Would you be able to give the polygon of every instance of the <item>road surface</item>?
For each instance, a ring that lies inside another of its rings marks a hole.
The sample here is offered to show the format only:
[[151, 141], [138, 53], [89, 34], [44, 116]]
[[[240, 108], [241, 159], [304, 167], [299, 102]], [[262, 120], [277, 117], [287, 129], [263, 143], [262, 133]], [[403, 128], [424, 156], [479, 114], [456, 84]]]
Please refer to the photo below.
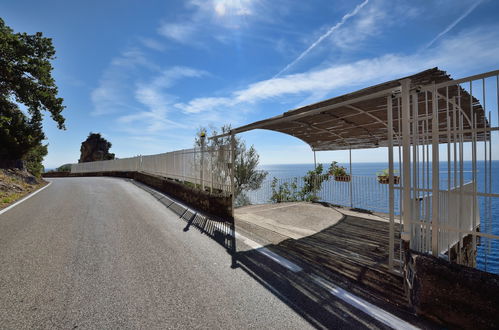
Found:
[[111, 178], [66, 178], [53, 180], [47, 189], [0, 215], [0, 329], [39, 328], [84, 329], [139, 328], [143, 329], [186, 328], [301, 328], [310, 328], [309, 324], [278, 298], [243, 271], [230, 268], [230, 257], [223, 248], [214, 241], [194, 230], [184, 232], [185, 223], [148, 193], [126, 180]]
[[238, 233], [238, 269], [231, 268], [231, 258], [224, 248], [213, 239], [197, 230], [186, 230], [185, 222], [158, 200], [158, 194], [143, 186], [124, 179], [100, 177], [50, 179], [51, 185], [17, 205], [0, 213], [0, 329], [176, 329], [183, 328], [222, 329], [391, 328], [415, 329], [406, 320], [426, 327], [425, 323], [398, 309], [392, 309], [400, 318], [354, 295], [308, 269], [306, 263], [295, 264], [273, 252], [270, 244], [265, 247]]

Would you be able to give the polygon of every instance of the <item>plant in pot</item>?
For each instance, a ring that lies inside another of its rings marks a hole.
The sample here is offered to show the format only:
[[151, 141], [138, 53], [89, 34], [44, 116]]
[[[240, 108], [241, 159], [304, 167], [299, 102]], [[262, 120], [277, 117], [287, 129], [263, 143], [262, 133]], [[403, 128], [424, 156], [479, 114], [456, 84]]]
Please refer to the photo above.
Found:
[[329, 175], [333, 176], [335, 181], [340, 181], [347, 182], [351, 181], [351, 176], [346, 172], [346, 168], [338, 165], [336, 161], [333, 161], [330, 166], [329, 169]]
[[[376, 172], [378, 182], [381, 184], [389, 184], [389, 169], [384, 169], [384, 170]], [[394, 184], [399, 184], [400, 182], [400, 176], [396, 175], [399, 172], [396, 170], [394, 170], [393, 173]]]

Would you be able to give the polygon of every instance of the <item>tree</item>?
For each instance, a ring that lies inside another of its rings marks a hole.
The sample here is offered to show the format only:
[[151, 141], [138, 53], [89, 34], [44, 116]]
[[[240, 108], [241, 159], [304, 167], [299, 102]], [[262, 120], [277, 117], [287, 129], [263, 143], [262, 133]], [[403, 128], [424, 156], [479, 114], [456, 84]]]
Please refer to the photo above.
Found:
[[5, 100], [0, 97], [0, 158], [15, 160], [22, 159], [31, 149], [39, 146], [44, 138], [41, 123], [33, 119], [29, 119], [25, 114], [20, 111], [18, 107], [14, 104]]
[[[0, 17], [0, 159], [23, 159], [28, 162], [36, 160], [40, 162], [37, 167], [41, 166], [42, 155], [47, 148], [40, 143], [45, 139], [42, 127], [43, 112], [48, 112], [57, 124], [59, 129], [65, 129], [64, 118], [60, 113], [64, 110], [63, 99], [57, 96], [58, 90], [52, 75], [52, 66], [50, 61], [55, 59], [55, 51], [50, 38], [43, 37], [42, 33], [38, 32], [33, 35], [29, 35], [25, 33], [14, 33], [12, 29], [6, 25]], [[27, 109], [23, 112], [18, 106], [22, 104]]]
[[44, 166], [42, 164], [44, 157], [48, 154], [47, 145], [40, 144], [28, 150], [28, 153], [24, 157], [26, 169], [35, 176], [39, 177], [44, 170]]
[[[263, 181], [266, 177], [268, 173], [265, 171], [257, 170], [259, 162], [259, 156], [253, 145], [247, 149], [246, 143], [239, 137], [235, 136], [235, 160], [234, 169], [235, 191], [234, 193], [236, 206], [241, 206], [249, 204], [249, 201], [245, 193], [247, 191], [259, 189]], [[208, 149], [219, 150], [223, 150], [219, 147], [231, 145], [231, 137], [229, 136], [220, 137], [213, 139], [209, 139], [205, 142]], [[214, 136], [229, 133], [231, 129], [231, 125], [225, 125], [221, 127], [220, 132], [213, 128], [210, 136]], [[201, 147], [201, 134], [206, 134], [206, 128], [200, 128], [196, 136], [195, 143], [197, 147]]]
[[91, 132], [85, 141], [82, 141], [80, 151], [81, 155], [78, 163], [89, 162], [104, 160], [110, 160], [115, 159], [115, 153], [109, 153], [109, 149], [111, 148], [112, 144], [104, 138], [102, 137], [100, 133], [93, 133]]
[[55, 170], [58, 172], [70, 172], [71, 170], [71, 164], [65, 164], [60, 166]]

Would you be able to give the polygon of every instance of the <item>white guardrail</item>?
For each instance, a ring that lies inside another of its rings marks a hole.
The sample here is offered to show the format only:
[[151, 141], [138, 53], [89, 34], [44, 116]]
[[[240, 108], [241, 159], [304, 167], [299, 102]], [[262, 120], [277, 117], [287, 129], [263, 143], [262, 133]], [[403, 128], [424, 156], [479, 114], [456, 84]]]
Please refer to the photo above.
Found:
[[72, 164], [71, 173], [84, 173], [118, 171], [137, 171], [161, 176], [185, 182], [189, 182], [202, 189], [217, 189], [230, 192], [230, 150], [226, 145], [225, 147], [200, 149], [201, 148], [186, 149], [160, 154], [119, 159]]

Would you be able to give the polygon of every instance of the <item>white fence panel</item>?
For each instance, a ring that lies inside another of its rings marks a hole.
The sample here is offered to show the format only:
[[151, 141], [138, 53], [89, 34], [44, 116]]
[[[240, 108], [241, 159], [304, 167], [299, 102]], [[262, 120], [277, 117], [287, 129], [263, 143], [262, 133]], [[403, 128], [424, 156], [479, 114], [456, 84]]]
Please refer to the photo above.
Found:
[[208, 148], [201, 150], [200, 148], [186, 149], [160, 154], [119, 159], [72, 164], [71, 173], [78, 173], [104, 172], [115, 171], [139, 171], [169, 178], [181, 181], [186, 181], [201, 189], [216, 189], [226, 191], [231, 191], [230, 177], [231, 171], [231, 154], [229, 146], [221, 146], [214, 148]]

